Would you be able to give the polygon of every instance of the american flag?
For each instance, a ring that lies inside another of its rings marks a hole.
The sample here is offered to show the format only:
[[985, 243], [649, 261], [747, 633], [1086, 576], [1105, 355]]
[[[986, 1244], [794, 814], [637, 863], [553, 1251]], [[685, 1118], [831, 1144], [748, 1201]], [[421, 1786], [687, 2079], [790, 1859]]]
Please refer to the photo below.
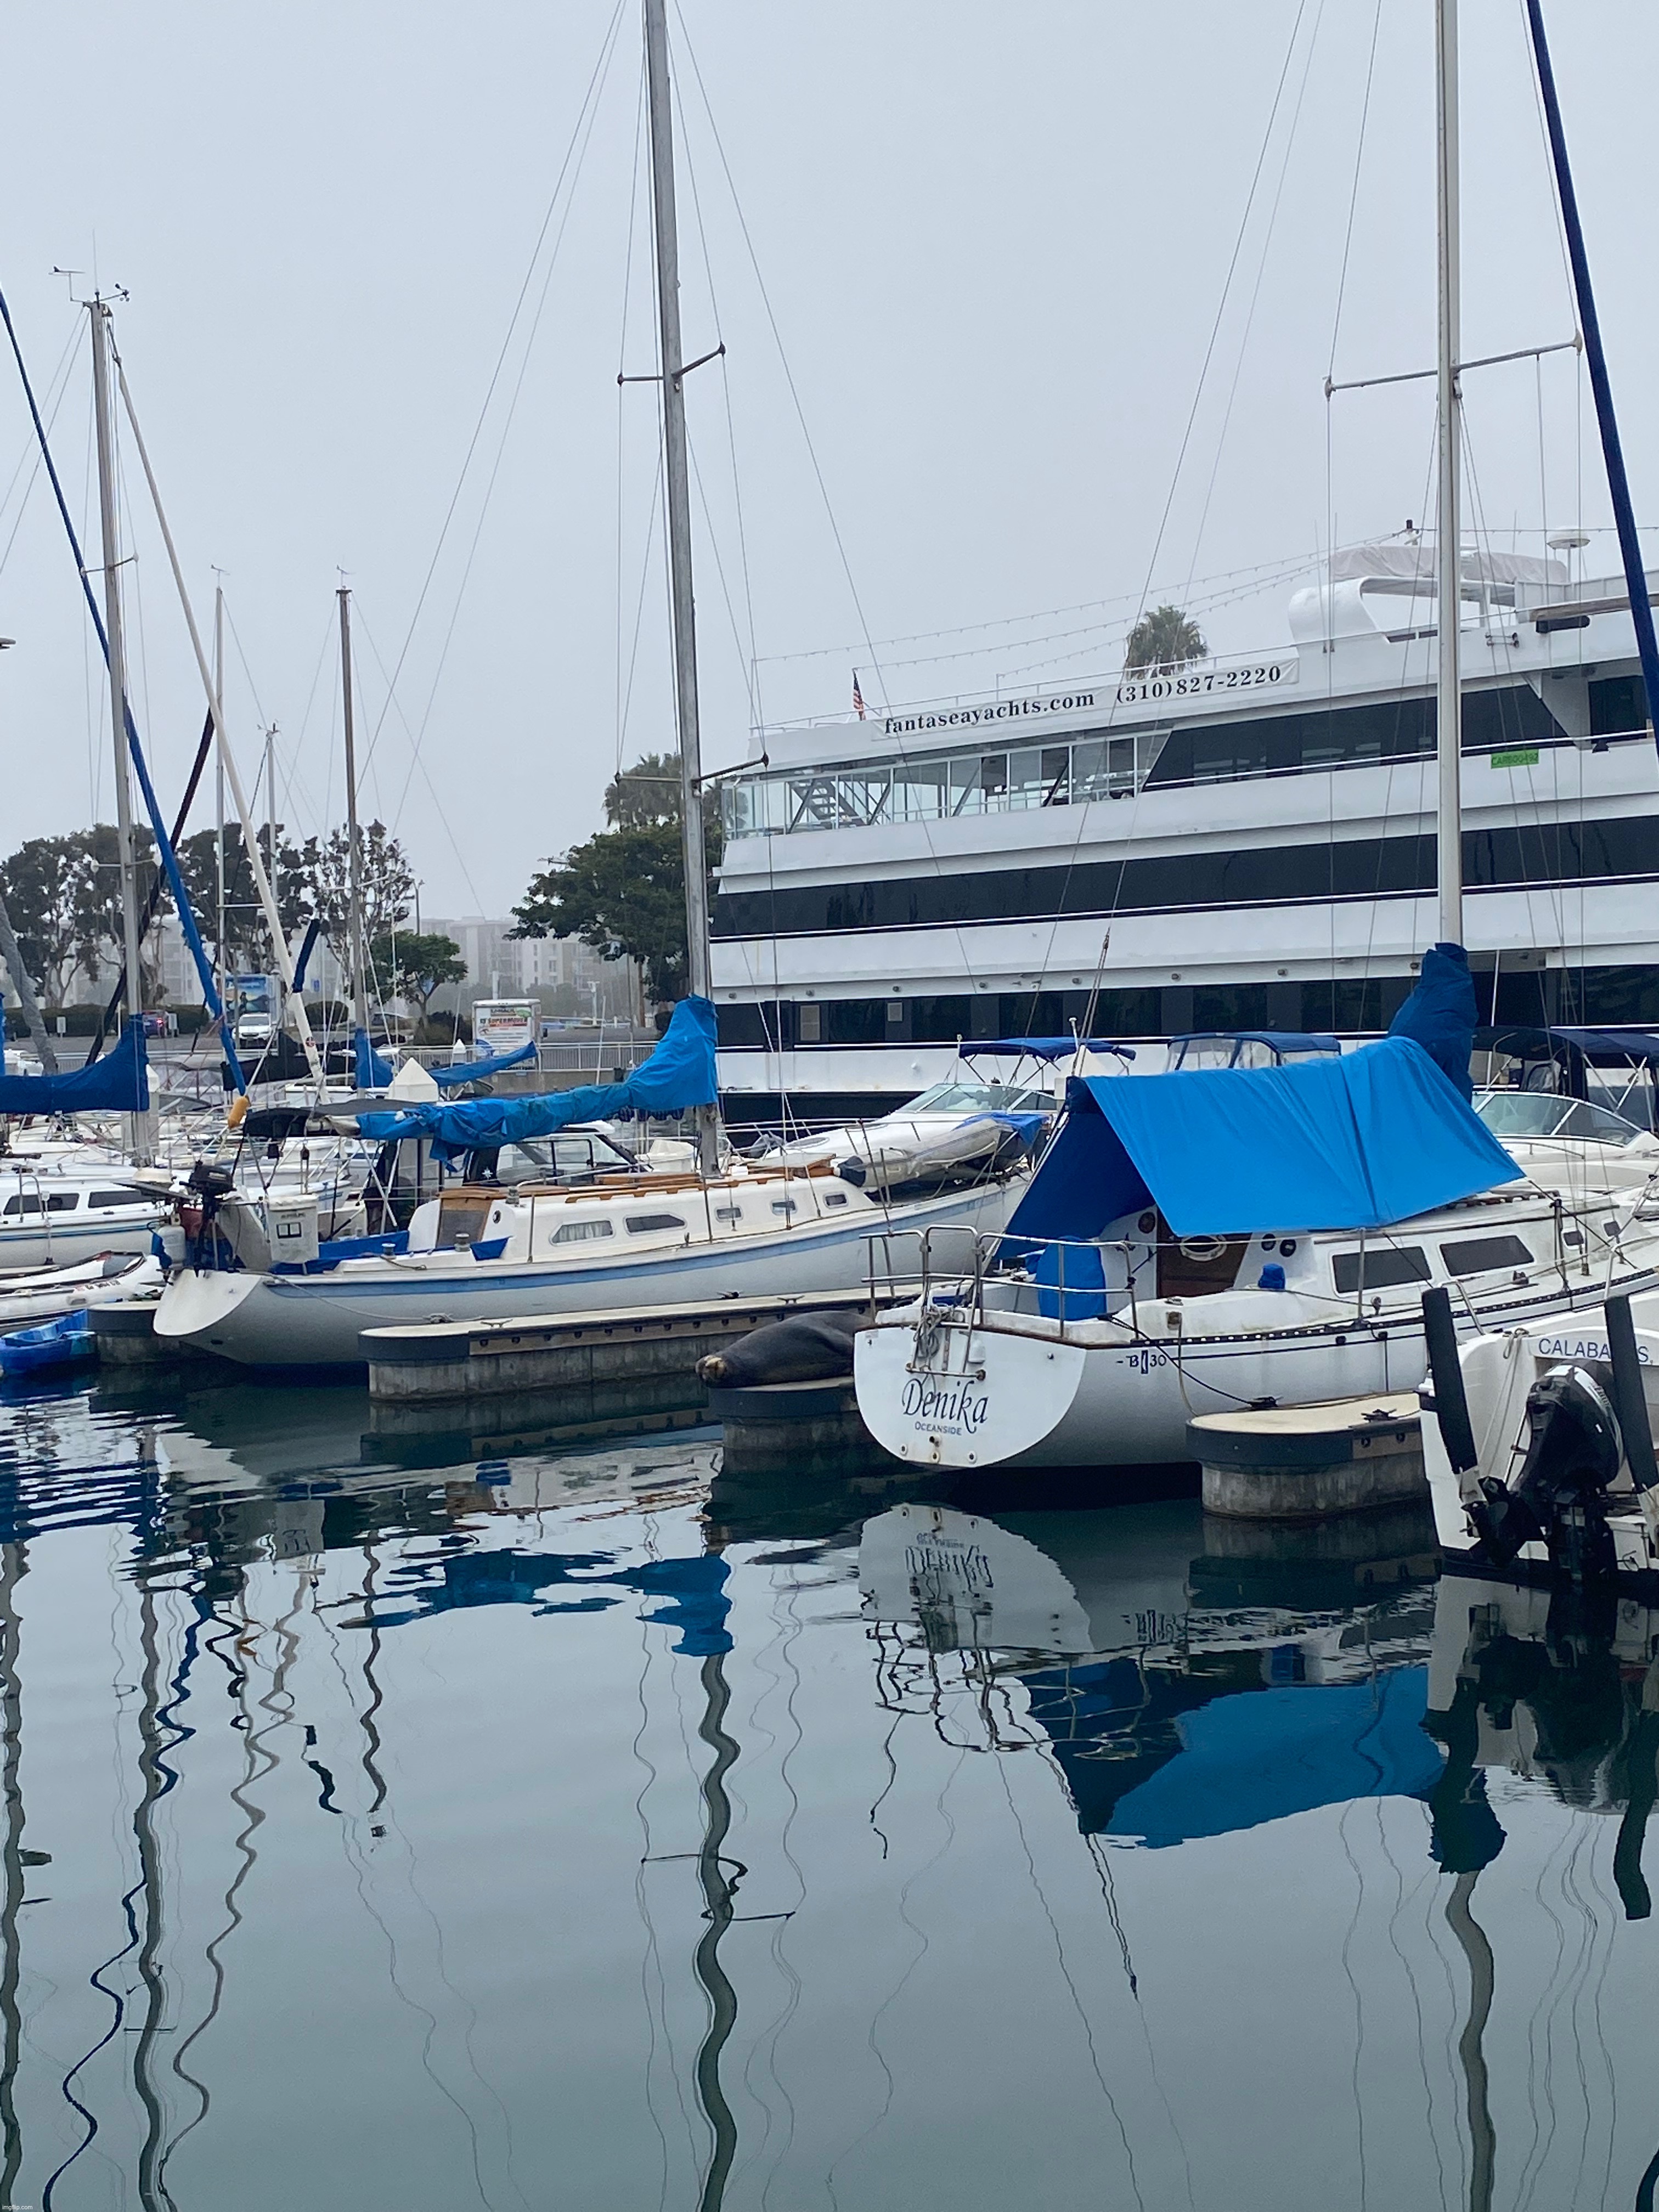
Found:
[[853, 673], [853, 703], [854, 710], [859, 719], [866, 719], [866, 710], [858, 673], [855, 670]]

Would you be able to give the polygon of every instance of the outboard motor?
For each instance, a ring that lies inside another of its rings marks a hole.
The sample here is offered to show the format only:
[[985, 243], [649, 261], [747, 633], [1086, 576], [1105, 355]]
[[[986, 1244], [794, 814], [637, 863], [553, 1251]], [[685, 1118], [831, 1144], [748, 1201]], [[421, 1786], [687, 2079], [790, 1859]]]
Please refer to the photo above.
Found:
[[1512, 1563], [1526, 1543], [1540, 1540], [1547, 1544], [1552, 1565], [1577, 1582], [1613, 1573], [1616, 1553], [1606, 1516], [1607, 1493], [1621, 1467], [1623, 1447], [1619, 1422], [1608, 1396], [1593, 1375], [1582, 1367], [1564, 1365], [1550, 1369], [1533, 1385], [1525, 1407], [1529, 1433], [1523, 1466], [1512, 1484], [1488, 1475], [1480, 1479], [1481, 1499], [1469, 1507], [1470, 1520], [1490, 1556], [1501, 1565]]

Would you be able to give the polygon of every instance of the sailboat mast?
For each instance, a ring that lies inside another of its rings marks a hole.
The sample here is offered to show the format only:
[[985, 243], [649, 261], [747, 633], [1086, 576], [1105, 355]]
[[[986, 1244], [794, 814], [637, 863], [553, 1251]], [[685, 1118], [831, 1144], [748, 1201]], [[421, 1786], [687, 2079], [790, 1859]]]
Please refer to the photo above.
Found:
[[[702, 784], [683, 355], [679, 307], [672, 115], [665, 0], [644, 0], [659, 339], [659, 353], [678, 736], [681, 768], [681, 805], [690, 991], [706, 999], [710, 992], [709, 927], [702, 811]], [[700, 1160], [706, 1173], [718, 1166], [714, 1109], [696, 1109]]]
[[[227, 986], [225, 831], [224, 775], [222, 758], [216, 755], [216, 946], [220, 994], [222, 1003]], [[214, 713], [220, 725], [223, 720], [223, 587], [216, 585], [215, 603], [213, 680]]]
[[1463, 942], [1461, 780], [1461, 468], [1462, 403], [1458, 372], [1460, 331], [1458, 89], [1457, 85], [1457, 0], [1436, 0], [1438, 280], [1437, 374], [1438, 404], [1437, 608], [1437, 698], [1438, 939], [1459, 945]]
[[88, 302], [91, 326], [105, 607], [112, 707], [114, 777], [125, 958], [127, 970], [126, 1009], [129, 1018], [143, 1012], [136, 872], [126, 726], [126, 672], [116, 511], [108, 360], [110, 310], [100, 298]]
[[362, 935], [362, 860], [358, 825], [349, 587], [338, 589], [343, 696], [343, 738], [349, 847], [349, 944], [355, 1028], [368, 1035], [368, 1002]]

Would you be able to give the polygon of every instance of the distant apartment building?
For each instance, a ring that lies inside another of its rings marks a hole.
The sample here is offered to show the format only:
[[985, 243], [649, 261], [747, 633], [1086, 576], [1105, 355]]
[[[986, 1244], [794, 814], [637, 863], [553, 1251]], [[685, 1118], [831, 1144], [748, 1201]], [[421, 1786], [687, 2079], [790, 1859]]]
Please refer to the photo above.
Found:
[[539, 997], [546, 1012], [574, 1015], [596, 1012], [609, 1020], [630, 1019], [639, 1012], [639, 966], [633, 959], [608, 960], [575, 937], [515, 939], [509, 935], [513, 921], [467, 916], [456, 918], [422, 917], [426, 933], [447, 934], [458, 945], [469, 973], [465, 983], [441, 988], [433, 1000], [434, 1011], [465, 1010], [478, 998], [526, 995]]

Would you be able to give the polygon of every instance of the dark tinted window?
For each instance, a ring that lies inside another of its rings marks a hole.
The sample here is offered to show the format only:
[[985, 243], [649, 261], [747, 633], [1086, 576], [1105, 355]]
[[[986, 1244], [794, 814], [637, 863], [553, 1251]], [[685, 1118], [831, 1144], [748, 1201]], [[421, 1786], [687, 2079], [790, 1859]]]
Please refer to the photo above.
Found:
[[1640, 732], [1647, 727], [1647, 713], [1639, 676], [1632, 675], [1590, 681], [1588, 686], [1591, 733], [1597, 736]]
[[644, 1233], [665, 1230], [683, 1229], [685, 1225], [683, 1218], [669, 1213], [648, 1213], [626, 1217], [626, 1227], [630, 1233]]
[[94, 1189], [88, 1195], [88, 1203], [89, 1206], [98, 1208], [133, 1205], [143, 1202], [143, 1194], [132, 1189]]
[[[1434, 888], [1434, 842], [1431, 836], [1407, 833], [1385, 837], [1304, 842], [1279, 848], [1211, 848], [1063, 866], [984, 870], [963, 866], [942, 876], [808, 885], [775, 892], [720, 892], [714, 906], [714, 933], [720, 937], [871, 931], [990, 921], [1224, 908], [1417, 893]], [[1652, 877], [1659, 818], [1634, 816], [1532, 827], [1509, 825], [1464, 830], [1462, 843], [1466, 882], [1472, 889]], [[799, 1007], [799, 1041], [820, 1042], [820, 1007]]]
[[1534, 1255], [1522, 1241], [1511, 1234], [1443, 1243], [1440, 1251], [1447, 1273], [1456, 1277], [1499, 1268], [1524, 1268], [1534, 1264]]
[[5, 1215], [13, 1217], [27, 1213], [38, 1213], [42, 1210], [41, 1202], [38, 1196], [25, 1194], [20, 1196], [15, 1195], [7, 1199], [4, 1207]]
[[1425, 1254], [1419, 1248], [1378, 1247], [1337, 1255], [1334, 1261], [1334, 1285], [1339, 1294], [1350, 1295], [1362, 1289], [1374, 1290], [1430, 1280], [1431, 1272]]

